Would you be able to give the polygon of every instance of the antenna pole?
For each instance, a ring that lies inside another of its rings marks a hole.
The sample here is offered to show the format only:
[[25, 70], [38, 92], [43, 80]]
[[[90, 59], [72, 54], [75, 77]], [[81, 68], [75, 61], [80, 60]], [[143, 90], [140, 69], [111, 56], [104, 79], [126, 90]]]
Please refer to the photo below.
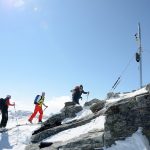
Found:
[[142, 52], [141, 39], [141, 32], [140, 23], [138, 23], [138, 31], [139, 45], [139, 52], [140, 58], [139, 65], [140, 69], [139, 67], [140, 71], [140, 87], [141, 89], [143, 84], [142, 77]]

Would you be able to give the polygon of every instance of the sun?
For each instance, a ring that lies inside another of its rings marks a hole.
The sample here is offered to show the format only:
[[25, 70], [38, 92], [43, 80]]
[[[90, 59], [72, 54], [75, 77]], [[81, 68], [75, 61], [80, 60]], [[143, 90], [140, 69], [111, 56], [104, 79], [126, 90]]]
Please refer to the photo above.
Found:
[[23, 0], [2, 0], [1, 2], [4, 7], [8, 9], [15, 8], [19, 8], [24, 6], [25, 5], [25, 1]]

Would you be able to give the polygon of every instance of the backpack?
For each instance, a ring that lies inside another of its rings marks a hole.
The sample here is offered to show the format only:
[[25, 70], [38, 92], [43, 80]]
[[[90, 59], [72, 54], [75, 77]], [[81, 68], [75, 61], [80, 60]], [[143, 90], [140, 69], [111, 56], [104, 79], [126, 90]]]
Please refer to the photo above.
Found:
[[41, 98], [41, 97], [42, 96], [38, 95], [35, 97], [34, 104], [38, 104], [38, 103]]
[[80, 91], [80, 87], [78, 86], [77, 85], [74, 89], [74, 91], [79, 92]]
[[0, 110], [2, 110], [2, 109], [6, 104], [6, 100], [2, 98], [0, 98]]

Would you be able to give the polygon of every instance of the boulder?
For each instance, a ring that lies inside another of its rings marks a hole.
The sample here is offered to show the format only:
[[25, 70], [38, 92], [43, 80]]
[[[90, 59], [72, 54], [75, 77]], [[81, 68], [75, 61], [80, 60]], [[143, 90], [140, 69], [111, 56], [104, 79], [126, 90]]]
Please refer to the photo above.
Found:
[[140, 95], [122, 100], [109, 107], [105, 113], [106, 114], [106, 118], [104, 132], [104, 142], [106, 147], [108, 147], [115, 143], [116, 140], [120, 140], [130, 136], [135, 132], [137, 131], [139, 127], [142, 127], [143, 129], [143, 133], [148, 139], [150, 143], [150, 95], [142, 95], [143, 94]]
[[118, 98], [120, 93], [116, 93], [110, 92], [108, 93], [107, 94], [107, 99], [114, 98]]
[[65, 107], [72, 106], [76, 105], [74, 104], [76, 103], [72, 102], [68, 101], [70, 102], [65, 102]]
[[62, 120], [66, 118], [65, 117], [63, 114], [59, 113], [60, 114], [56, 114], [52, 116], [43, 123], [41, 127], [34, 131], [32, 134], [33, 135], [48, 129], [61, 125]]
[[100, 100], [95, 98], [95, 99], [92, 100], [88, 102], [85, 102], [84, 106], [87, 107], [85, 106], [90, 106], [95, 103], [99, 102]]
[[63, 115], [64, 116], [66, 117], [64, 118], [69, 118], [76, 117], [76, 113], [81, 112], [79, 111], [83, 110], [82, 106], [78, 105], [69, 105], [71, 106], [64, 107], [61, 111], [61, 112]]
[[95, 113], [102, 109], [105, 105], [106, 101], [102, 100], [104, 101], [98, 101], [98, 102], [93, 104], [90, 108], [90, 110], [94, 113]]

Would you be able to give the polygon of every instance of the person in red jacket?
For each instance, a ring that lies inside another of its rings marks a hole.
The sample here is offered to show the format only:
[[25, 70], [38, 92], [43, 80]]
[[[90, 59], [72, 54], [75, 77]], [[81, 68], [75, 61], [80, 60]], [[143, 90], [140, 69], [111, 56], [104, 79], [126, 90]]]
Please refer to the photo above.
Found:
[[10, 102], [11, 96], [9, 95], [7, 95], [5, 99], [1, 99], [3, 100], [3, 105], [1, 109], [2, 119], [1, 118], [0, 128], [5, 128], [7, 124], [8, 118], [8, 107], [11, 106], [15, 106], [15, 103], [11, 104]]
[[35, 117], [38, 112], [39, 112], [40, 115], [39, 116], [38, 122], [41, 123], [42, 123], [43, 112], [42, 105], [44, 105], [47, 109], [48, 106], [44, 104], [45, 94], [45, 92], [42, 92], [42, 95], [36, 95], [39, 96], [38, 101], [36, 102], [34, 111], [28, 120], [31, 124], [34, 117]]

